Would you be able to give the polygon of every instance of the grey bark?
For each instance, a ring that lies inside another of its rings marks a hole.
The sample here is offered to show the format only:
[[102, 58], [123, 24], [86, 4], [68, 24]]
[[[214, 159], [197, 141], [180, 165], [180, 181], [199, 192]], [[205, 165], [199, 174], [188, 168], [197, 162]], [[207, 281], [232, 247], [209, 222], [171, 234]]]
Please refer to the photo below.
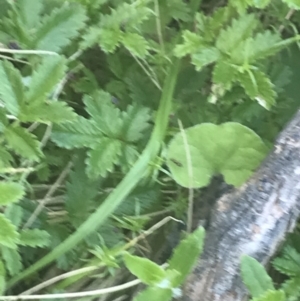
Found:
[[263, 264], [266, 265], [282, 243], [287, 233], [294, 229], [300, 210], [300, 110], [278, 137], [273, 151], [262, 164], [252, 178], [240, 188], [223, 196], [217, 201], [212, 213], [210, 225], [207, 231], [204, 251], [194, 271], [190, 276], [184, 289], [183, 301], [234, 301], [247, 300], [248, 295], [240, 277], [240, 257], [244, 254], [250, 255]]

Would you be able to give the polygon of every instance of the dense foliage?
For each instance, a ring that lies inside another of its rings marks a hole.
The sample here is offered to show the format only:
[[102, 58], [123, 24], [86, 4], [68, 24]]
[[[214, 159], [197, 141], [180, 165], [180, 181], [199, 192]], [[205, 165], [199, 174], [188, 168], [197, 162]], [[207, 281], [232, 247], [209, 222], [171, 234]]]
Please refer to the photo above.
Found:
[[[110, 287], [130, 279], [125, 267], [149, 287], [134, 300], [169, 300], [181, 293], [179, 288], [202, 249], [203, 228], [186, 237], [177, 248], [166, 269], [146, 258], [156, 260], [165, 238], [156, 233], [167, 231], [170, 224], [178, 222], [168, 216], [183, 220], [191, 231], [193, 189], [207, 187], [214, 175], [221, 174], [226, 182], [237, 187], [247, 180], [271, 148], [277, 134], [299, 106], [299, 42], [300, 5], [298, 0], [231, 0], [227, 1], [191, 0], [67, 0], [0, 0], [0, 221], [0, 293], [17, 294], [29, 289], [28, 295], [40, 290], [44, 293], [64, 293]], [[270, 285], [260, 291], [271, 295], [258, 300], [285, 300], [284, 290], [291, 301], [298, 295], [299, 272], [283, 266], [284, 257], [274, 263], [278, 269], [293, 277], [276, 296], [267, 290], [275, 288]], [[76, 269], [78, 274], [65, 274], [49, 283], [44, 280]], [[99, 300], [109, 300], [125, 294], [121, 293], [103, 295]], [[299, 262], [299, 253], [287, 248], [284, 254], [292, 254]], [[248, 268], [256, 264], [246, 259], [243, 264]], [[190, 249], [196, 250], [189, 258], [183, 254]], [[80, 295], [86, 300], [92, 300], [94, 296]], [[153, 272], [144, 275], [144, 267]], [[126, 291], [129, 299], [134, 292]]]

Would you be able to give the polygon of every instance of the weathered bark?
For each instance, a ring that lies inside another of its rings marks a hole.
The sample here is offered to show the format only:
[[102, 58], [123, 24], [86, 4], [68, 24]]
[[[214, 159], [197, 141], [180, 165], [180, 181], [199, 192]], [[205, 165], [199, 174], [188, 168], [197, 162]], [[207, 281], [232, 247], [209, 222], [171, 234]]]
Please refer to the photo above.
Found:
[[240, 277], [240, 258], [243, 253], [254, 257], [263, 264], [267, 263], [283, 241], [287, 233], [293, 230], [299, 216], [300, 202], [300, 110], [290, 123], [277, 139], [274, 150], [263, 163], [259, 169], [249, 181], [240, 188], [229, 194], [222, 196], [217, 202], [212, 212], [211, 223], [207, 233], [204, 251], [194, 271], [188, 280], [185, 288], [183, 301], [236, 301], [245, 300], [249, 297]]

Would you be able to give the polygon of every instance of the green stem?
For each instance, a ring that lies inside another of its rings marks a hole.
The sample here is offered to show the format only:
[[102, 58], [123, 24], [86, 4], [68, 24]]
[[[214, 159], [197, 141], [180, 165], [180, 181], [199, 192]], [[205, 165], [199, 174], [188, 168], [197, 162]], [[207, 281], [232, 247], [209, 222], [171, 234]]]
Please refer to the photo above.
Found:
[[114, 211], [145, 175], [148, 165], [158, 153], [166, 132], [171, 108], [173, 95], [178, 73], [180, 68], [180, 60], [175, 58], [175, 61], [170, 68], [166, 78], [161, 97], [160, 104], [155, 122], [155, 126], [151, 136], [150, 140], [139, 159], [128, 173], [116, 188], [87, 220], [78, 228], [76, 232], [71, 235], [51, 252], [31, 266], [10, 280], [7, 284], [7, 288], [11, 288], [20, 281], [41, 269], [74, 247], [92, 232], [96, 230]]

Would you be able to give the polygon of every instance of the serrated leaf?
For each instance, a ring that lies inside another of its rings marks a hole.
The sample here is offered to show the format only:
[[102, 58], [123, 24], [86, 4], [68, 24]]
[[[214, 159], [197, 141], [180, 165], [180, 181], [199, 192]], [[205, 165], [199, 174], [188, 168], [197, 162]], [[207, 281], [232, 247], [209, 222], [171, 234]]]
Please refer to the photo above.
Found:
[[254, 14], [250, 14], [239, 17], [239, 19], [233, 19], [231, 26], [227, 27], [227, 28], [222, 30], [219, 35], [216, 42], [216, 47], [222, 52], [231, 55], [232, 52], [242, 41], [251, 36], [253, 31], [257, 25], [257, 21]]
[[186, 30], [184, 30], [182, 38], [183, 36], [184, 43], [182, 44], [176, 45], [174, 52], [175, 56], [180, 57], [182, 57], [188, 54], [195, 53], [204, 47], [205, 45], [203, 40], [202, 37], [190, 31]]
[[38, 0], [20, 0], [15, 3], [18, 9], [18, 12], [24, 26], [29, 30], [31, 29], [39, 23], [40, 19], [40, 14], [43, 8], [43, 4], [42, 1]]
[[2, 214], [0, 214], [0, 245], [5, 246], [11, 248], [16, 248], [16, 245], [19, 241], [19, 235], [17, 231], [16, 232], [16, 227]]
[[[238, 123], [229, 122], [219, 125], [205, 123], [191, 127], [185, 130], [187, 145], [185, 144], [181, 133], [176, 134], [170, 143], [167, 152], [167, 164], [175, 181], [185, 187], [203, 187], [208, 185], [211, 177], [215, 174], [221, 173], [228, 184], [239, 186], [247, 180], [266, 155], [267, 149], [262, 140], [250, 129]], [[187, 164], [186, 153], [187, 146], [189, 150], [191, 159], [192, 180], [190, 177], [189, 168]]]
[[69, 215], [72, 225], [77, 228], [80, 224], [86, 220], [90, 213], [91, 202], [97, 194], [99, 185], [97, 181], [93, 181], [88, 178], [85, 172], [84, 157], [83, 155], [80, 155], [75, 162], [74, 166], [74, 170], [70, 173], [70, 177], [68, 182], [66, 185], [66, 200], [65, 202], [67, 211]]
[[300, 293], [300, 277], [299, 275], [290, 279], [289, 279], [283, 283], [281, 287], [284, 292], [285, 292], [286, 296], [294, 298], [295, 298], [296, 301], [298, 297], [299, 299]]
[[269, 290], [275, 290], [274, 286], [270, 277], [267, 273], [265, 269], [258, 261], [251, 257], [247, 255], [243, 255], [241, 259], [241, 273], [243, 281], [253, 297], [260, 297]]
[[52, 141], [56, 143], [58, 146], [70, 149], [74, 148], [91, 147], [97, 143], [97, 141], [103, 137], [102, 133], [98, 130], [94, 122], [84, 118], [85, 117], [78, 116], [76, 121], [70, 122], [64, 124], [54, 125], [51, 137]]
[[51, 15], [45, 18], [43, 24], [37, 29], [35, 37], [32, 43], [36, 49], [53, 51], [58, 52], [64, 47], [68, 45], [71, 39], [75, 38], [79, 34], [79, 30], [85, 25], [86, 18], [85, 12], [82, 6], [76, 5], [71, 5], [68, 3], [59, 8], [52, 11]]
[[90, 178], [96, 178], [100, 176], [105, 176], [109, 170], [111, 172], [115, 163], [117, 163], [118, 158], [120, 157], [122, 145], [121, 141], [104, 137], [96, 143], [98, 144], [94, 146], [88, 153], [88, 157], [86, 161], [87, 165], [87, 172]]
[[279, 291], [272, 290], [265, 292], [265, 293], [258, 297], [253, 299], [250, 300], [252, 301], [285, 301], [287, 300], [285, 295], [283, 291]]
[[6, 61], [0, 61], [0, 83], [1, 81], [0, 90], [0, 103], [2, 102], [4, 105], [6, 110], [14, 116], [18, 116], [19, 110], [23, 102], [24, 98], [24, 94], [22, 80], [20, 72], [16, 69], [14, 67], [10, 62]]
[[267, 75], [260, 71], [261, 70], [248, 70], [245, 72], [239, 74], [238, 79], [241, 84], [250, 98], [257, 101], [260, 105], [269, 110], [275, 103], [276, 91], [275, 93], [274, 87]]
[[5, 293], [6, 283], [5, 279], [6, 277], [5, 268], [3, 263], [0, 259], [0, 295], [3, 295], [4, 291]]
[[92, 96], [94, 97], [86, 96], [84, 98], [84, 103], [86, 107], [86, 111], [88, 112], [95, 122], [98, 128], [105, 134], [110, 137], [117, 137], [120, 133], [122, 127], [121, 118], [121, 113], [119, 109], [112, 103], [111, 95], [103, 91], [98, 91]]
[[19, 227], [22, 221], [23, 213], [23, 209], [19, 206], [16, 204], [11, 204], [5, 208], [5, 212], [4, 213], [6, 218], [8, 218], [13, 225], [17, 228]]
[[[202, 227], [195, 231], [182, 241], [179, 244], [175, 249], [169, 263], [168, 269], [173, 269], [179, 272], [179, 276], [174, 279], [172, 283], [173, 287], [177, 287], [182, 284], [193, 268], [202, 251], [204, 240], [205, 232]], [[188, 256], [185, 255], [188, 254]]]
[[16, 202], [22, 198], [25, 193], [23, 186], [17, 183], [11, 182], [6, 182], [2, 181], [1, 183], [0, 181], [0, 206], [2, 205], [6, 205], [11, 203]]
[[41, 64], [37, 68], [33, 73], [30, 83], [29, 90], [26, 94], [26, 99], [27, 103], [31, 104], [35, 104], [40, 103], [46, 99], [48, 94], [52, 91], [55, 85], [60, 81], [63, 76], [66, 69], [66, 63], [64, 58], [59, 56], [46, 57]]
[[0, 147], [0, 173], [2, 168], [6, 168], [10, 166], [10, 161], [13, 161], [13, 158], [10, 153], [3, 148]]
[[148, 259], [136, 256], [130, 255], [129, 253], [125, 253], [124, 258], [124, 262], [127, 268], [131, 273], [137, 277], [144, 283], [150, 285], [155, 285], [159, 283], [165, 279], [166, 277], [166, 271], [161, 267], [152, 261]]
[[167, 8], [168, 6], [168, 13], [176, 20], [181, 20], [186, 22], [190, 20], [190, 9], [188, 5], [184, 1], [180, 0], [169, 0], [168, 3]]
[[300, 263], [300, 254], [297, 252], [298, 251], [289, 245], [284, 248], [281, 256], [274, 259], [272, 263], [274, 268], [281, 273], [292, 277], [300, 274], [300, 267], [299, 269]]
[[20, 239], [19, 244], [32, 247], [42, 247], [49, 246], [50, 244], [50, 238], [51, 238], [49, 233], [43, 230], [35, 229], [25, 229], [20, 232]]
[[3, 132], [8, 125], [9, 123], [6, 115], [6, 111], [5, 109], [0, 107], [0, 132]]
[[281, 39], [278, 33], [273, 33], [270, 31], [264, 31], [263, 33], [259, 33], [254, 37], [249, 38], [241, 42], [233, 51], [231, 55], [232, 61], [237, 64], [241, 65], [245, 63], [250, 64], [258, 60], [263, 59], [269, 56], [274, 54], [281, 49], [274, 46], [279, 45]]
[[4, 135], [7, 141], [9, 148], [22, 157], [35, 161], [39, 161], [39, 159], [42, 155], [39, 142], [34, 135], [30, 133], [24, 129], [20, 127], [15, 127], [11, 126], [6, 128]]
[[50, 123], [48, 122], [57, 123], [62, 123], [72, 121], [76, 118], [76, 114], [71, 107], [68, 106], [65, 102], [57, 101], [48, 102], [42, 103], [35, 105], [28, 105], [22, 109], [22, 114], [19, 119], [24, 122], [31, 122]]
[[18, 251], [13, 249], [2, 246], [1, 248], [1, 252], [3, 260], [5, 261], [6, 267], [6, 268], [11, 276], [13, 276], [19, 273], [23, 268], [22, 262], [21, 261], [21, 257]]
[[134, 301], [146, 301], [144, 300], [151, 301], [153, 300], [158, 301], [167, 301], [172, 300], [172, 290], [170, 289], [164, 289], [157, 287], [148, 287], [148, 288], [138, 294], [133, 300]]
[[148, 43], [145, 38], [140, 35], [135, 33], [131, 33], [127, 32], [128, 33], [123, 33], [121, 41], [125, 48], [135, 56], [136, 56], [140, 58], [145, 58], [145, 57], [148, 53], [148, 49], [149, 47]]
[[104, 52], [109, 53], [114, 52], [119, 45], [122, 37], [122, 32], [119, 28], [115, 29], [109, 29], [105, 28], [100, 30], [99, 35], [100, 36], [96, 35], [96, 30], [90, 34], [94, 34], [94, 36], [91, 35], [86, 43], [89, 44], [92, 42], [92, 39], [98, 37], [99, 41], [98, 40], [99, 45], [102, 49]]
[[215, 65], [213, 72], [213, 82], [216, 84], [221, 84], [226, 90], [231, 88], [232, 83], [236, 80], [237, 71], [235, 67], [229, 63], [223, 60], [219, 60]]
[[193, 54], [192, 55], [192, 62], [195, 66], [197, 71], [200, 71], [203, 67], [216, 61], [217, 61], [220, 56], [220, 53], [218, 49], [213, 47], [206, 47], [208, 48], [204, 48]]
[[128, 142], [135, 142], [139, 140], [143, 137], [143, 133], [148, 127], [149, 129], [149, 123], [148, 123], [151, 117], [150, 114], [150, 110], [147, 108], [136, 105], [132, 106], [130, 104], [127, 108], [126, 112], [122, 112], [123, 122], [121, 131], [122, 131], [121, 135], [122, 139], [123, 139]]

